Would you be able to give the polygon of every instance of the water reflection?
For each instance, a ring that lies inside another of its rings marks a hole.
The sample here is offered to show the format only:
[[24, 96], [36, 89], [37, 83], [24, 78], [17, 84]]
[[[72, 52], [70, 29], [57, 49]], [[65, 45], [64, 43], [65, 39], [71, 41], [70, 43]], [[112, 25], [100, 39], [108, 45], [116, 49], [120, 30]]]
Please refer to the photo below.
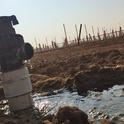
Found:
[[80, 96], [76, 93], [78, 92], [69, 93], [71, 92], [66, 91], [63, 93], [51, 96], [44, 96], [44, 97], [39, 94], [35, 94], [33, 97], [35, 107], [36, 107], [41, 110], [43, 109], [47, 112], [53, 114], [55, 114], [57, 111], [59, 107], [70, 105], [68, 106], [74, 106], [78, 107], [82, 110], [88, 113], [89, 114], [91, 114], [91, 110], [92, 111], [96, 110], [95, 111], [94, 113], [101, 112], [107, 114], [109, 114], [111, 117], [117, 115], [123, 115], [124, 113], [124, 99], [123, 95], [124, 91], [123, 92], [124, 86], [124, 85], [120, 86], [115, 86], [107, 91], [108, 90], [104, 90], [101, 94], [100, 92], [95, 92], [89, 91], [88, 96], [86, 97]]

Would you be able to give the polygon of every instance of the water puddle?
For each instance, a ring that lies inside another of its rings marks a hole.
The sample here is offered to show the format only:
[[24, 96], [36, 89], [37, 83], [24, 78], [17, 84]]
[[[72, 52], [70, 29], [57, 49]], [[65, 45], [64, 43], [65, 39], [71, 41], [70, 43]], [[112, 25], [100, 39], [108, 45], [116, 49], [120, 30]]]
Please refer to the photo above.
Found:
[[87, 113], [92, 120], [92, 118], [94, 119], [111, 118], [117, 119], [117, 117], [123, 121], [124, 121], [124, 85], [120, 86], [117, 85], [115, 86], [107, 91], [107, 90], [102, 91], [104, 92], [95, 92], [89, 91], [88, 96], [86, 97], [80, 96], [76, 93], [78, 92], [69, 93], [71, 92], [65, 90], [64, 92], [56, 95], [48, 96], [42, 96], [39, 94], [37, 94], [33, 95], [34, 105], [40, 110], [42, 110], [48, 114], [55, 114], [58, 110], [59, 107], [68, 106], [75, 106], [79, 108]]
[[[97, 92], [89, 91], [87, 97], [81, 96], [79, 96], [77, 92], [72, 92], [72, 93], [66, 90], [62, 92], [55, 95], [47, 96], [42, 96], [42, 95], [37, 93], [33, 95], [34, 106], [44, 113], [45, 115], [52, 114], [56, 114], [57, 110], [58, 112], [59, 107], [68, 106], [74, 106], [84, 111], [89, 115], [89, 119], [94, 120], [94, 119], [97, 120], [108, 118], [110, 119], [124, 122], [124, 85], [120, 86], [117, 85], [112, 88], [108, 90], [104, 90], [103, 92]], [[7, 101], [3, 100], [5, 101], [1, 101], [1, 105], [0, 109], [6, 114], [8, 114], [10, 113], [9, 108], [7, 104]]]

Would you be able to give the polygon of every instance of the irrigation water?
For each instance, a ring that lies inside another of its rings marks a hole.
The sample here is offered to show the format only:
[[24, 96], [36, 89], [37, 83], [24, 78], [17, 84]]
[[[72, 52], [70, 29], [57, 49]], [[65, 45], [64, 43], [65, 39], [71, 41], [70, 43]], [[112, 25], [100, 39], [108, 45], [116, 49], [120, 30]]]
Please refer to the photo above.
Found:
[[61, 93], [55, 95], [49, 96], [42, 96], [41, 94], [37, 94], [37, 93], [33, 95], [34, 105], [34, 106], [40, 110], [45, 110], [43, 111], [47, 114], [55, 114], [58, 110], [59, 107], [68, 106], [75, 106], [86, 112], [89, 116], [90, 119], [97, 120], [105, 118], [114, 119], [112, 120], [117, 120], [117, 119], [124, 122], [124, 85], [119, 86], [117, 85], [111, 88], [112, 89], [105, 90], [102, 92], [97, 92], [89, 91], [87, 96], [86, 97], [82, 96], [79, 96], [77, 92], [70, 92], [66, 90]]
[[[43, 113], [47, 115], [52, 114], [56, 114], [57, 110], [58, 112], [59, 107], [68, 106], [73, 106], [77, 107], [82, 110], [88, 114], [90, 120], [97, 121], [101, 120], [102, 119], [106, 119], [115, 120], [115, 121], [124, 123], [124, 85], [118, 86], [120, 85], [115, 85], [115, 86], [107, 90], [105, 90], [102, 92], [100, 92], [88, 91], [88, 95], [86, 97], [84, 96], [79, 96], [77, 92], [71, 92], [62, 89], [61, 92], [60, 92], [55, 95], [46, 96], [42, 96], [42, 94], [38, 93], [34, 93], [36, 94], [32, 95], [34, 103], [35, 108], [36, 108]], [[5, 111], [3, 112], [6, 114], [10, 114], [8, 105], [2, 105], [4, 106], [0, 109]], [[3, 104], [8, 103], [4, 99]], [[57, 92], [59, 91], [54, 91]]]

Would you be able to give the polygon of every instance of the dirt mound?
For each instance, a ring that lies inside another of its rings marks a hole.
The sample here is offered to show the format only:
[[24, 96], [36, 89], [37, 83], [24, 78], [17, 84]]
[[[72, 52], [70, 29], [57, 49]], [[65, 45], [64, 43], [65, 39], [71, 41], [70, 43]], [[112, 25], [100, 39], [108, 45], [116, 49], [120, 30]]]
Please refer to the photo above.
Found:
[[90, 70], [85, 72], [81, 72], [83, 71], [77, 73], [74, 78], [74, 82], [76, 86], [76, 88], [78, 92], [80, 95], [88, 91], [89, 90], [102, 91], [111, 87], [114, 85], [119, 84], [124, 84], [124, 75], [123, 77], [124, 72], [124, 68], [101, 68], [95, 67], [97, 68], [93, 68]]
[[75, 107], [71, 107], [67, 106], [66, 107], [60, 108], [57, 113], [55, 117], [53, 119], [53, 123], [56, 124], [63, 124], [61, 123], [68, 124], [89, 124], [88, 119], [88, 115], [79, 109]]
[[88, 115], [81, 110], [75, 107], [66, 106], [64, 107], [59, 109], [56, 115], [48, 115], [44, 117], [45, 116], [36, 115], [36, 111], [35, 113], [27, 110], [25, 110], [22, 112], [10, 115], [8, 115], [0, 114], [0, 124], [123, 124], [123, 122], [121, 123], [122, 122], [118, 123], [120, 122], [114, 123], [117, 121], [104, 120], [100, 120], [99, 123], [94, 120], [95, 121], [92, 121], [88, 120]]
[[50, 116], [48, 115], [44, 121], [43, 120], [43, 124], [123, 124], [123, 122], [115, 121], [107, 119], [95, 120], [94, 121], [88, 120], [88, 115], [84, 112], [76, 107], [65, 106], [65, 107], [60, 108], [57, 113], [56, 115]]
[[[123, 77], [124, 72], [124, 68], [123, 66], [113, 67], [102, 67], [94, 65], [91, 65], [88, 70], [82, 71], [77, 72], [72, 78], [72, 76], [64, 78], [62, 77], [52, 77], [41, 75], [35, 76], [37, 75], [32, 75], [33, 79], [32, 78], [33, 82], [33, 91], [38, 92], [50, 92], [47, 94], [53, 94], [54, 90], [58, 90], [64, 88], [68, 89], [68, 90], [72, 91], [76, 88], [78, 92], [80, 95], [86, 93], [87, 93], [88, 90], [98, 91], [102, 91], [107, 89], [113, 86], [118, 84], [119, 85], [124, 84], [124, 75]], [[36, 77], [36, 79], [37, 80], [33, 80], [34, 78]]]

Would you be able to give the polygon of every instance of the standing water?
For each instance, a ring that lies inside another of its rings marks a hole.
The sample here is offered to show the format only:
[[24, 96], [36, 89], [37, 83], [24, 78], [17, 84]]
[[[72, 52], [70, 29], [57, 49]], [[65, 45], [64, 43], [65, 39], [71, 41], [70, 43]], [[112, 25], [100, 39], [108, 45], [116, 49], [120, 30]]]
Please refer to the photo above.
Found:
[[48, 114], [55, 114], [58, 110], [59, 107], [68, 106], [75, 106], [84, 111], [88, 114], [90, 119], [95, 119], [97, 120], [105, 118], [117, 119], [123, 121], [124, 123], [124, 85], [120, 86], [117, 85], [112, 88], [108, 90], [104, 90], [103, 92], [97, 92], [89, 91], [87, 96], [85, 97], [83, 96], [79, 96], [77, 92], [70, 93], [70, 92], [65, 90], [64, 92], [56, 95], [48, 96], [41, 96], [41, 94], [37, 94], [33, 95], [34, 104], [39, 110], [43, 110]]
[[[32, 97], [33, 97], [34, 105], [37, 108], [45, 114], [47, 115], [50, 114], [56, 114], [57, 110], [58, 112], [59, 107], [68, 106], [73, 106], [77, 107], [85, 112], [89, 115], [89, 119], [91, 120], [95, 120], [106, 119], [106, 118], [112, 120], [118, 121], [124, 123], [124, 85], [119, 86], [117, 85], [108, 90], [104, 90], [103, 92], [97, 92], [89, 91], [87, 96], [86, 97], [82, 96], [79, 96], [77, 92], [70, 92], [66, 90], [65, 90], [62, 92], [55, 95], [47, 96], [43, 96], [40, 94], [35, 93]], [[10, 113], [8, 105], [5, 105], [0, 109], [5, 111], [5, 114], [9, 114]], [[4, 100], [3, 103], [5, 103], [8, 101]]]

